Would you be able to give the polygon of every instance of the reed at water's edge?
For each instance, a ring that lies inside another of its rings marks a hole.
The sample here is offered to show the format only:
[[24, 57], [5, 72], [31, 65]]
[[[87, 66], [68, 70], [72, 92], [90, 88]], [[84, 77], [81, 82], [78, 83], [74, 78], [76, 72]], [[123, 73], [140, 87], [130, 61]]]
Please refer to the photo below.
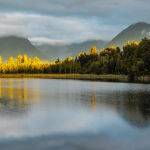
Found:
[[[116, 75], [110, 74], [104, 75], [106, 74], [101, 75], [89, 74], [0, 74], [0, 78], [35, 78], [56, 79], [70, 79], [83, 80], [100, 81], [118, 82], [129, 82], [128, 80], [128, 76], [126, 75]], [[140, 78], [139, 76], [135, 82], [136, 83], [150, 83], [150, 76], [141, 76]]]

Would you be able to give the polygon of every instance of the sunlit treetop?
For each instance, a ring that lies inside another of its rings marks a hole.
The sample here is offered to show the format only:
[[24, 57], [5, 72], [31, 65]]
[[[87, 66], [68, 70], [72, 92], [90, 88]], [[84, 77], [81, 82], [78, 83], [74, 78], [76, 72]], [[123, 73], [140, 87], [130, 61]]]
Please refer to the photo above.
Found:
[[79, 54], [78, 52], [78, 57], [84, 56], [86, 53], [84, 52], [80, 52]]
[[73, 57], [70, 56], [66, 58], [65, 61], [66, 62], [72, 62], [74, 60]]
[[103, 56], [113, 55], [120, 52], [120, 48], [114, 45], [103, 49], [100, 51], [100, 55]]
[[111, 49], [116, 49], [118, 46], [114, 44], [114, 45], [109, 46], [108, 48]]
[[15, 62], [14, 58], [11, 56], [10, 58], [9, 56], [7, 63], [10, 64], [14, 64]]
[[[53, 65], [57, 64], [56, 63], [56, 61], [49, 61], [48, 64]], [[45, 64], [47, 64], [46, 62]], [[61, 64], [61, 61], [60, 62]]]
[[124, 47], [129, 45], [132, 46], [138, 46], [140, 43], [140, 41], [129, 41], [125, 43], [124, 46]]
[[17, 63], [22, 63], [22, 55], [18, 55], [16, 59]]
[[0, 64], [4, 63], [3, 62], [3, 60], [1, 56], [0, 57]]
[[92, 47], [90, 50], [90, 54], [92, 55], [96, 55], [97, 53], [97, 48], [96, 47]]
[[32, 63], [32, 64], [36, 65], [37, 63], [37, 65], [42, 63], [42, 62], [38, 57], [34, 57], [31, 59]]
[[28, 56], [26, 54], [22, 56], [22, 62], [27, 63], [28, 63], [29, 59], [28, 61]]

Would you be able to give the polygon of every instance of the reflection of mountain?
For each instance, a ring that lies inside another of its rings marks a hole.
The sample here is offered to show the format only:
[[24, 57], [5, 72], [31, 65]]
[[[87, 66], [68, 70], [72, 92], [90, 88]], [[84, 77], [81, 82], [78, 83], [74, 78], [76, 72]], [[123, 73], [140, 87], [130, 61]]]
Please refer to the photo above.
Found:
[[17, 81], [13, 79], [8, 79], [7, 81], [3, 80], [0, 80], [0, 113], [5, 113], [5, 114], [9, 113], [9, 114], [13, 113], [14, 114], [27, 111], [28, 110], [31, 103], [34, 103], [30, 100], [37, 100], [39, 95], [34, 91], [31, 90], [28, 86], [28, 81], [26, 80], [17, 80]]
[[90, 100], [91, 107], [92, 109], [96, 109], [100, 108], [97, 106], [105, 105], [106, 107], [110, 107], [116, 110], [120, 116], [130, 124], [135, 126], [141, 128], [145, 127], [150, 126], [150, 103], [149, 99], [150, 95], [148, 92], [144, 93], [145, 92], [133, 93], [120, 93], [120, 96], [119, 93], [113, 93], [100, 97], [95, 95], [94, 91], [91, 96], [91, 102]]

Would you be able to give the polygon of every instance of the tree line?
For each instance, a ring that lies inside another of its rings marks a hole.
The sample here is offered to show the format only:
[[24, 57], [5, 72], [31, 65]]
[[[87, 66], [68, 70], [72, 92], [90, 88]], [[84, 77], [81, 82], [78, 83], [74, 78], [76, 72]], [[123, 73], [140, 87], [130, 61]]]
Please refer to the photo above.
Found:
[[68, 57], [64, 60], [60, 60], [59, 58], [55, 61], [54, 62], [48, 61], [43, 61], [37, 57], [29, 57], [26, 55], [19, 55], [17, 58], [9, 57], [7, 61], [3, 61], [2, 57], [0, 57], [0, 73], [66, 73], [70, 73], [93, 74], [121, 74], [128, 75], [129, 80], [134, 80], [139, 76], [150, 75], [150, 39], [145, 38], [140, 41], [136, 41], [126, 42], [121, 50], [119, 47], [115, 46], [108, 47], [97, 51], [96, 47], [92, 47], [88, 52], [80, 52], [77, 56], [73, 57]]

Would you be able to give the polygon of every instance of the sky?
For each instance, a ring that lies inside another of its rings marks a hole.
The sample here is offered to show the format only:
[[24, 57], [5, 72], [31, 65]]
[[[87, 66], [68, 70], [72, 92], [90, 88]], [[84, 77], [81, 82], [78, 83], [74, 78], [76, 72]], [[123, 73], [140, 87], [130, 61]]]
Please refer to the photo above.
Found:
[[64, 43], [80, 42], [93, 39], [107, 40], [111, 40], [114, 36], [127, 27], [132, 24], [140, 21], [150, 23], [150, 0], [0, 0], [0, 36], [14, 35], [21, 36], [29, 38], [32, 42], [39, 43], [49, 43], [53, 44]]

